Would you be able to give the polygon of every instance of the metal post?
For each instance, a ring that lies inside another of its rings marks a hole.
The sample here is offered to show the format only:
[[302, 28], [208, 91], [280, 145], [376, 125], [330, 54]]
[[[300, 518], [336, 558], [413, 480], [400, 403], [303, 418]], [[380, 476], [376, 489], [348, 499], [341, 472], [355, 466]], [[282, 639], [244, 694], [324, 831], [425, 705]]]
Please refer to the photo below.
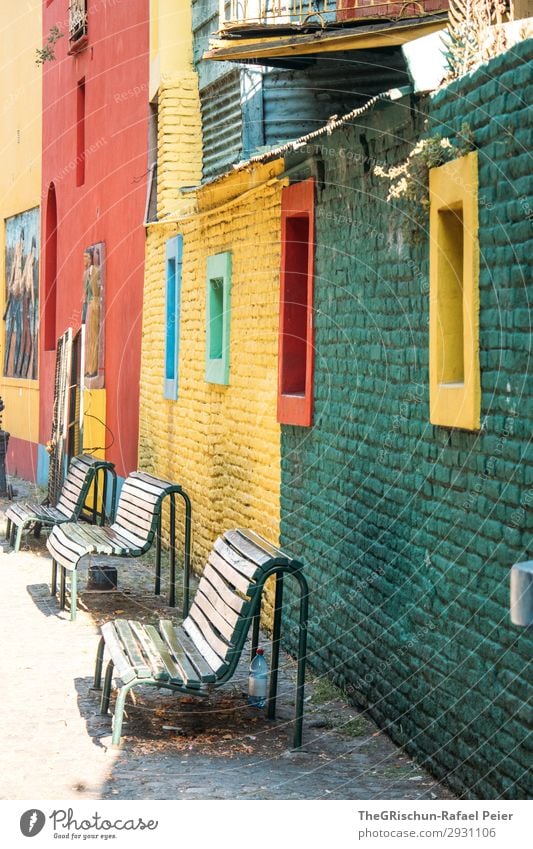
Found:
[[97, 690], [101, 690], [101, 682], [102, 674], [103, 662], [105, 647], [105, 640], [103, 636], [102, 636], [99, 642], [96, 659], [95, 668], [94, 678], [93, 689]]
[[299, 639], [297, 669], [297, 680], [295, 710], [295, 722], [293, 748], [301, 748], [302, 740], [303, 711], [307, 638], [308, 616], [308, 595], [309, 591], [307, 582], [300, 570], [294, 574], [300, 585], [300, 608]]
[[160, 595], [161, 583], [161, 555], [162, 541], [161, 537], [162, 529], [161, 530], [162, 519], [161, 506], [158, 518], [156, 540], [156, 552], [155, 575], [155, 595]]
[[99, 490], [98, 483], [98, 469], [95, 470], [93, 485], [93, 494], [92, 517], [92, 523], [94, 526], [97, 522], [98, 512], [98, 494]]
[[183, 620], [187, 617], [189, 609], [190, 577], [191, 555], [192, 521], [192, 505], [189, 497], [182, 489], [180, 493], [184, 501], [185, 507], [185, 525], [184, 548], [184, 563], [183, 586]]
[[252, 636], [251, 657], [251, 661], [255, 656], [258, 645], [259, 639], [260, 611], [261, 596], [259, 598], [259, 609], [257, 613], [253, 616], [252, 625]]
[[176, 576], [176, 541], [175, 524], [176, 520], [175, 499], [174, 493], [170, 493], [170, 518], [169, 541], [170, 550], [169, 551], [170, 575], [169, 600], [169, 606], [175, 607], [176, 601], [176, 590], [175, 586]]
[[107, 494], [107, 470], [103, 467], [101, 471], [103, 476], [102, 499], [102, 505], [100, 513], [100, 527], [105, 525]]
[[112, 477], [111, 507], [110, 505], [110, 524], [113, 524], [115, 520], [116, 509], [117, 503], [117, 475], [114, 469], [108, 470]]
[[275, 595], [271, 657], [270, 678], [267, 712], [267, 716], [270, 720], [275, 718], [279, 662], [281, 624], [283, 596], [283, 572], [277, 572], [275, 578], [276, 582]]

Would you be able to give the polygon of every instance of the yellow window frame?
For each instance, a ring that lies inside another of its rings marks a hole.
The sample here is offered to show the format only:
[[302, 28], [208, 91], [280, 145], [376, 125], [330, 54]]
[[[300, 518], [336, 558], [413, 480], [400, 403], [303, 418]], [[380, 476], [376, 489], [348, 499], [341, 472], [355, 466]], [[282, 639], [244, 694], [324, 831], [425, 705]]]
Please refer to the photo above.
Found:
[[472, 152], [462, 157], [430, 170], [429, 179], [430, 207], [430, 327], [429, 342], [430, 388], [430, 420], [432, 424], [469, 430], [479, 430], [481, 398], [479, 356], [479, 252], [478, 229], [478, 163], [477, 152]]

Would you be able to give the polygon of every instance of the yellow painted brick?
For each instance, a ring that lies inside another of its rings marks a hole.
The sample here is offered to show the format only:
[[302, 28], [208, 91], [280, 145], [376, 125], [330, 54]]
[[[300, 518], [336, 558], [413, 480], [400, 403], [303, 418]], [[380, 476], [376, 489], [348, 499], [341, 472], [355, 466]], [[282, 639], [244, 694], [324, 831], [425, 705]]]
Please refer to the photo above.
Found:
[[[165, 242], [177, 231], [177, 226], [152, 225], [147, 235], [140, 412], [140, 437], [139, 454], [142, 468], [181, 482], [192, 497], [194, 529], [194, 568], [201, 568], [217, 534], [230, 527], [250, 527], [277, 543], [279, 539], [280, 503], [280, 429], [276, 419], [277, 364], [280, 248], [279, 233], [281, 184], [267, 185], [232, 205], [180, 223], [184, 241], [181, 300], [180, 333], [179, 396], [176, 403], [163, 399]], [[204, 379], [205, 345], [205, 279], [207, 256], [226, 250], [232, 250], [232, 309], [230, 339], [230, 386], [224, 387], [207, 384]], [[272, 612], [272, 587], [267, 590], [263, 614], [269, 622]]]

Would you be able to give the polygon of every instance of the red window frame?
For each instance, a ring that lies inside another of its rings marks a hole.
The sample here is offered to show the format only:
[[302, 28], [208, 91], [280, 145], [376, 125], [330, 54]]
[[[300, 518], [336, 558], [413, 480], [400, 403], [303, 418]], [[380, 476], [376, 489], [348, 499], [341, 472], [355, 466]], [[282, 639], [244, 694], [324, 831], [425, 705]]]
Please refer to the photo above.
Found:
[[280, 317], [278, 355], [278, 390], [277, 419], [279, 423], [306, 426], [312, 425], [313, 411], [314, 333], [313, 318], [314, 263], [315, 243], [315, 216], [314, 212], [315, 178], [310, 178], [282, 189], [281, 227]]

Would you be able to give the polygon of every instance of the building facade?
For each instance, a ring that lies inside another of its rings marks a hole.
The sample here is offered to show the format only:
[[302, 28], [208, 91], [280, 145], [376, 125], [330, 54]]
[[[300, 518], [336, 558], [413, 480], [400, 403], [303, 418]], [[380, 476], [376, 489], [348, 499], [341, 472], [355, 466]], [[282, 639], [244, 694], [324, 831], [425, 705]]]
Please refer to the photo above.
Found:
[[[199, 568], [214, 537], [227, 526], [249, 525], [305, 562], [310, 585], [309, 660], [316, 672], [329, 675], [402, 746], [461, 795], [483, 798], [520, 798], [527, 794], [526, 664], [531, 637], [509, 622], [509, 572], [513, 563], [528, 559], [531, 455], [526, 453], [533, 412], [525, 391], [529, 345], [525, 262], [531, 243], [525, 168], [525, 78], [529, 45], [526, 41], [430, 98], [410, 85], [399, 39], [408, 40], [402, 25], [382, 22], [349, 35], [365, 48], [346, 47], [346, 31], [334, 33], [326, 61], [304, 31], [298, 32], [303, 60], [288, 60], [297, 36], [267, 32], [209, 45], [205, 34], [221, 28], [214, 4], [194, 3], [192, 9], [195, 54], [188, 54], [168, 93], [159, 85], [157, 210], [148, 226], [142, 368], [140, 465], [183, 483], [192, 496], [195, 512], [195, 564]], [[426, 151], [425, 167], [411, 185], [414, 201], [400, 184], [405, 162]], [[287, 591], [287, 646], [294, 649], [298, 628]], [[337, 61], [350, 69], [345, 92], [332, 85]], [[433, 21], [410, 21], [411, 28], [443, 26], [440, 6]], [[250, 72], [235, 61], [252, 63]]]
[[35, 480], [37, 467], [39, 435], [39, 299], [41, 188], [41, 70], [35, 63], [35, 47], [41, 43], [41, 0], [31, 0], [15, 17], [4, 3], [0, 11], [0, 43], [2, 47], [2, 169], [0, 175], [0, 307], [3, 318], [0, 352], [1, 369], [0, 394], [4, 400], [3, 427], [10, 434], [7, 457], [7, 469], [12, 474]]
[[56, 340], [67, 327], [78, 328], [85, 323], [85, 348], [83, 449], [104, 455], [114, 462], [121, 477], [137, 467], [139, 384], [144, 266], [144, 224], [148, 185], [149, 113], [149, 1], [91, 3], [84, 0], [47, 0], [43, 5], [43, 41], [46, 45], [52, 35], [54, 56], [43, 63], [43, 116], [42, 195], [43, 199], [40, 364], [39, 480], [47, 480], [47, 456], [44, 446], [51, 432]]

